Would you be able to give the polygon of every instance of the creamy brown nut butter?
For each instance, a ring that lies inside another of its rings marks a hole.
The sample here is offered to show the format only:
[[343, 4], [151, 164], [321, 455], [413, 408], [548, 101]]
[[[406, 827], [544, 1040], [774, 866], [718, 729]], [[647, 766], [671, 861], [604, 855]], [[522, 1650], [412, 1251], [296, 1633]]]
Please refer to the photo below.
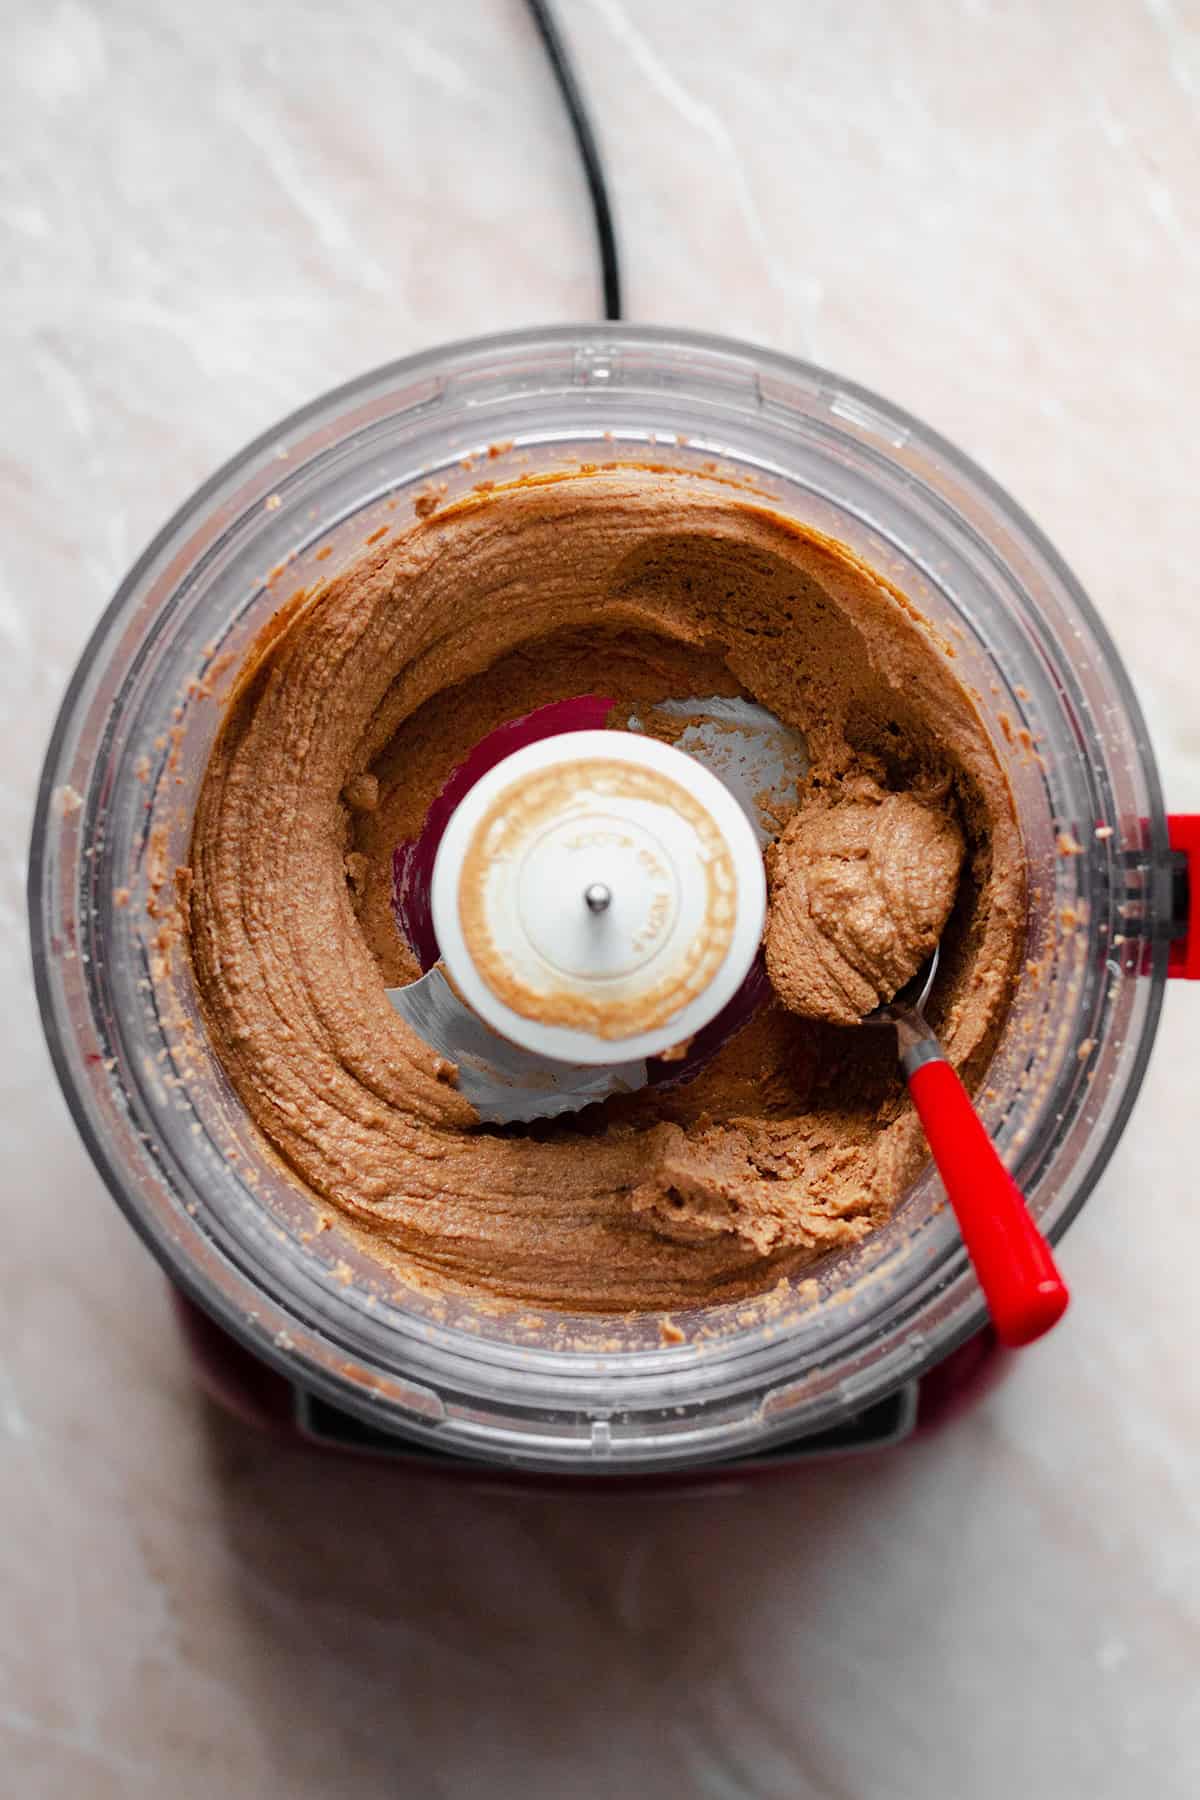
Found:
[[[930, 1016], [968, 1084], [982, 1076], [1007, 1010], [1024, 943], [1026, 874], [1009, 788], [976, 709], [938, 638], [910, 603], [846, 549], [780, 516], [739, 489], [697, 477], [624, 467], [516, 482], [446, 506], [365, 555], [266, 634], [244, 670], [202, 786], [192, 841], [188, 939], [205, 1019], [214, 1047], [249, 1113], [300, 1182], [347, 1214], [391, 1260], [428, 1281], [561, 1309], [666, 1309], [741, 1296], [860, 1238], [886, 1219], [926, 1154], [887, 1033], [846, 1024], [902, 986], [940, 935], [944, 953]], [[599, 692], [615, 698], [614, 724], [676, 696], [749, 693], [806, 736], [812, 768], [767, 866], [773, 899], [765, 938], [769, 973], [781, 992], [692, 1081], [612, 1100], [566, 1121], [502, 1130], [480, 1126], [454, 1075], [396, 1016], [383, 990], [420, 973], [391, 913], [392, 849], [415, 835], [451, 769], [494, 727], [556, 699]]]
[[768, 856], [771, 900], [764, 945], [771, 985], [792, 1011], [849, 1025], [894, 996], [918, 971], [936, 947], [953, 906], [965, 849], [947, 774], [934, 790], [888, 791], [870, 776], [844, 778], [830, 791], [811, 789]]

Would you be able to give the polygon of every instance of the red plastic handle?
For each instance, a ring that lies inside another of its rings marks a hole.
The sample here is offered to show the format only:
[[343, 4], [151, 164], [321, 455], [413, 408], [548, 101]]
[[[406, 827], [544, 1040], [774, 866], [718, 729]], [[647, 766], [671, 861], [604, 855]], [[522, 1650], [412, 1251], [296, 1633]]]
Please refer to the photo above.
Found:
[[910, 1075], [907, 1083], [1001, 1342], [1011, 1347], [1028, 1344], [1047, 1332], [1064, 1313], [1070, 1297], [1049, 1248], [1029, 1214], [1023, 1196], [1002, 1162], [957, 1074], [943, 1058], [925, 1062]]
[[1181, 934], [1170, 946], [1168, 972], [1170, 976], [1187, 979], [1200, 979], [1200, 814], [1177, 814], [1168, 816], [1169, 845], [1186, 858], [1185, 890], [1186, 894], [1186, 915], [1180, 922]]

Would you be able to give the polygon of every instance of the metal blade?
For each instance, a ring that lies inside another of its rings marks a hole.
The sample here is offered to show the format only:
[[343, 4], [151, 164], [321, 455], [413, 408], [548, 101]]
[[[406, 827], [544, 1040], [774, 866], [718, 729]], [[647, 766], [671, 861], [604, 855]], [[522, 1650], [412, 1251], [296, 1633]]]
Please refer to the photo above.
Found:
[[[798, 784], [809, 768], [808, 748], [800, 734], [759, 703], [736, 697], [712, 696], [705, 698], [674, 699], [658, 703], [652, 710], [670, 718], [689, 721], [674, 743], [697, 759], [728, 788], [748, 815], [763, 848], [778, 835], [783, 821], [796, 805]], [[630, 729], [645, 730], [644, 721], [630, 717]]]
[[546, 1061], [498, 1036], [461, 1002], [438, 965], [425, 975], [407, 986], [385, 990], [392, 1006], [430, 1048], [458, 1066], [458, 1087], [486, 1123], [503, 1124], [551, 1117], [577, 1111], [619, 1093], [637, 1091], [649, 1081], [646, 1060], [598, 1067]]

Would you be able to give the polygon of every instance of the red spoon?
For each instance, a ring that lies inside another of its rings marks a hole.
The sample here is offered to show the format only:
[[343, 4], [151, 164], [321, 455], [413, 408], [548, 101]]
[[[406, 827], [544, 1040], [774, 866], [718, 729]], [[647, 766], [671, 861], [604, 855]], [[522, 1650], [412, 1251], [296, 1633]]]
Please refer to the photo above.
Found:
[[1070, 1297], [1049, 1248], [1030, 1215], [1022, 1193], [1003, 1164], [964, 1087], [922, 1012], [936, 973], [938, 952], [892, 1003], [869, 1013], [863, 1023], [896, 1025], [900, 1058], [910, 1093], [988, 1306], [996, 1333], [1005, 1346], [1018, 1347], [1033, 1342], [1052, 1328], [1066, 1309]]

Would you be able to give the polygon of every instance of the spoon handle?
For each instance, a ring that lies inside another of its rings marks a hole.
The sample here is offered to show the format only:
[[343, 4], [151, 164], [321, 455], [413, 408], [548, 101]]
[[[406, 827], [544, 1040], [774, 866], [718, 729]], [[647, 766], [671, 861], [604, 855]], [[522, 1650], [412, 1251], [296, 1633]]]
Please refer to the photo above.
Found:
[[1046, 1333], [1064, 1313], [1070, 1297], [1049, 1248], [1028, 1211], [1023, 1195], [1005, 1168], [966, 1091], [935, 1039], [924, 1037], [902, 1054], [908, 1087], [1001, 1342], [1011, 1347], [1026, 1345]]

